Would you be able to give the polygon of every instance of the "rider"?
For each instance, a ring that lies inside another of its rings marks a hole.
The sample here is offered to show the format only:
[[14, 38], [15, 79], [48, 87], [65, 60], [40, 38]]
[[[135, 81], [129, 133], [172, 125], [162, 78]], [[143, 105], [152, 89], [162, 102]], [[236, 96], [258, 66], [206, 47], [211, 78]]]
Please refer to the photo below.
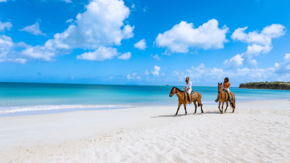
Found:
[[[230, 81], [229, 83], [229, 79], [227, 76], [224, 80], [223, 87], [224, 90], [226, 90], [229, 96], [229, 100], [231, 104], [232, 102], [232, 98], [230, 93], [230, 89], [229, 89], [231, 85]], [[218, 102], [218, 98], [214, 101], [217, 102]]]
[[185, 86], [183, 89], [188, 92], [188, 100], [191, 104], [191, 98], [190, 94], [192, 90], [192, 83], [193, 82], [189, 81], [189, 77], [186, 77], [185, 83], [186, 81]]

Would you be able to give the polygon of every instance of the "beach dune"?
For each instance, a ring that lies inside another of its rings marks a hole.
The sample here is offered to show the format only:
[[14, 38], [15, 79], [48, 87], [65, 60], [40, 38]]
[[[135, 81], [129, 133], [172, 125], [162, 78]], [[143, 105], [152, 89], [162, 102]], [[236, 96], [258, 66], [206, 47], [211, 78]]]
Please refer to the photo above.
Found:
[[289, 162], [290, 158], [290, 101], [282, 100], [278, 101], [262, 101], [243, 103], [237, 103], [236, 113], [229, 113], [233, 110], [228, 109], [228, 113], [222, 114], [218, 112], [217, 105], [204, 105], [204, 115], [198, 110], [198, 114], [193, 115], [194, 105], [187, 106], [188, 115], [184, 116], [184, 111], [182, 106], [178, 116], [174, 117], [177, 106], [151, 106], [121, 109], [117, 110], [81, 111], [53, 114], [5, 117], [0, 118], [0, 163], [17, 162], [49, 162], [53, 163], [60, 162], [76, 163], [111, 162], [214, 162]]

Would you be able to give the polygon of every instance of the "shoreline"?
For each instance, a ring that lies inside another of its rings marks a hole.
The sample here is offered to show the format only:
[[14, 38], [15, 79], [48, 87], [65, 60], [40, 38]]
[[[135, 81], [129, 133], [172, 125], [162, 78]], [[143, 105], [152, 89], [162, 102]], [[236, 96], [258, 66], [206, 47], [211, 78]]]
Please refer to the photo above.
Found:
[[[50, 109], [38, 110], [16, 111], [12, 111], [8, 109], [6, 113], [2, 113], [5, 112], [0, 110], [0, 118], [5, 117], [24, 116], [37, 115], [54, 114], [71, 112], [86, 111], [115, 110], [132, 108], [143, 107], [160, 107], [158, 106], [165, 107], [163, 106], [169, 107], [174, 105], [178, 102], [176, 101], [170, 101], [169, 103], [167, 102], [160, 103], [156, 102], [154, 102], [150, 104], [144, 103], [146, 102], [140, 103], [134, 103], [114, 104], [109, 104], [93, 105], [98, 107], [85, 107], [93, 104], [79, 105], [81, 104], [75, 104], [76, 108], [75, 106], [74, 108], [72, 104], [71, 107], [64, 109]], [[36, 108], [37, 107], [45, 107], [43, 106], [52, 107], [62, 106], [66, 106], [69, 104], [66, 104], [62, 105], [36, 105], [16, 106], [10, 106], [6, 108], [12, 108], [14, 107], [19, 108], [24, 107], [22, 108], [32, 107]], [[240, 104], [252, 102], [259, 102], [268, 101], [270, 100], [266, 99], [264, 100], [254, 100], [236, 101], [237, 104]], [[214, 102], [206, 101], [203, 102], [204, 106], [209, 106], [218, 105], [218, 103], [217, 103], [212, 100]], [[285, 98], [286, 99], [272, 100], [271, 101], [285, 101], [290, 100], [289, 98]], [[193, 104], [190, 104], [189, 107], [193, 106]], [[83, 106], [83, 109], [82, 107], [78, 106]], [[2, 108], [4, 108], [3, 105]]]
[[[219, 156], [215, 154], [211, 155], [205, 152], [209, 149], [220, 155], [219, 150], [232, 149], [234, 144], [244, 152], [249, 148], [257, 148], [246, 142], [251, 141], [256, 147], [272, 141], [268, 146], [278, 149], [280, 153], [289, 155], [287, 156], [281, 156], [275, 159], [268, 158], [268, 161], [281, 161], [289, 159], [290, 138], [284, 137], [290, 134], [290, 108], [290, 100], [276, 100], [274, 101], [259, 101], [243, 103], [239, 103], [234, 114], [230, 113], [231, 109], [225, 114], [218, 113], [217, 105], [208, 105], [203, 107], [205, 114], [200, 114], [200, 108], [197, 109], [197, 114], [193, 115], [194, 106], [187, 107], [188, 115], [184, 116], [184, 110], [182, 106], [177, 117], [172, 117], [176, 111], [177, 106], [150, 106], [138, 107], [115, 110], [82, 111], [48, 114], [6, 117], [0, 117], [0, 162], [7, 162], [11, 161], [20, 162], [30, 161], [31, 162], [55, 162], [59, 159], [63, 162], [83, 162], [78, 160], [87, 160], [84, 162], [94, 162], [92, 160], [107, 162], [122, 162], [134, 157], [135, 161], [144, 162], [174, 162], [207, 161], [211, 162], [218, 158], [223, 160], [221, 156], [228, 157], [223, 154]], [[266, 161], [264, 154], [270, 155], [269, 151], [273, 152], [272, 148], [264, 147], [266, 150], [261, 150], [257, 159], [251, 162], [259, 160]], [[250, 161], [237, 154], [225, 160], [228, 160], [244, 162]], [[153, 156], [157, 153], [166, 153], [167, 150], [178, 153], [177, 157], [174, 152], [167, 157]], [[192, 150], [198, 153], [199, 146], [204, 150], [203, 155], [198, 155], [188, 151]], [[120, 149], [114, 152], [117, 156], [113, 156], [112, 151]], [[249, 133], [253, 134], [253, 138], [248, 136]], [[131, 155], [134, 151], [140, 154]], [[166, 143], [158, 145], [158, 141]], [[261, 138], [265, 142], [260, 142]], [[225, 140], [227, 144], [222, 144]], [[188, 152], [179, 152], [185, 150]], [[81, 156], [83, 153], [86, 157]], [[140, 144], [140, 146], [133, 145]], [[76, 154], [79, 158], [75, 157]], [[118, 159], [112, 160], [117, 157]]]

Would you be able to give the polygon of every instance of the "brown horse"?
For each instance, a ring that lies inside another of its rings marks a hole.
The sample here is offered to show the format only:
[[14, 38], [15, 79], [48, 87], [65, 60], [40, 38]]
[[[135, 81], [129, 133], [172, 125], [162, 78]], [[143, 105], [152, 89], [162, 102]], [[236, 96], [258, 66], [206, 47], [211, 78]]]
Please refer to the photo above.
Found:
[[[187, 92], [181, 90], [176, 87], [172, 87], [171, 91], [170, 92], [169, 97], [171, 97], [175, 94], [177, 95], [179, 104], [178, 105], [177, 111], [175, 115], [175, 117], [178, 113], [179, 109], [182, 104], [184, 105], [185, 112], [185, 116], [187, 113], [186, 106], [187, 102], [186, 98], [188, 97], [184, 94], [187, 93]], [[196, 101], [199, 104], [197, 105], [201, 107], [201, 112], [203, 113], [202, 105], [201, 101], [202, 95], [197, 92], [196, 92], [192, 95], [191, 96], [191, 100], [194, 104], [195, 106], [195, 110], [194, 114], [196, 113], [197, 109]]]
[[[226, 102], [226, 106], [225, 111], [226, 113], [228, 106], [229, 98], [226, 97], [228, 96], [225, 91], [226, 90], [222, 90], [222, 83], [218, 83], [218, 99], [219, 103], [218, 107], [220, 112], [223, 114], [223, 110], [224, 102]], [[232, 113], [234, 113], [235, 109], [235, 95], [232, 91], [231, 93], [232, 97], [232, 102], [231, 106], [233, 109]], [[222, 109], [220, 109], [220, 105], [222, 102]]]

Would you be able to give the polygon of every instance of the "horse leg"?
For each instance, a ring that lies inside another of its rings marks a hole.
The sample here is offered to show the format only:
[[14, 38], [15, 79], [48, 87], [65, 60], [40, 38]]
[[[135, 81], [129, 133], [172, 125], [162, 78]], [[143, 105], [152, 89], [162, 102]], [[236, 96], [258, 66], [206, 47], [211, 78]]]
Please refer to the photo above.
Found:
[[228, 102], [226, 102], [226, 104], [225, 113], [226, 113], [228, 106]]
[[223, 113], [224, 102], [222, 102], [222, 109], [221, 107], [222, 112], [220, 113], [224, 114]]
[[220, 106], [221, 102], [219, 100], [219, 103], [218, 108], [221, 113], [222, 113], [222, 112], [220, 108]]
[[232, 113], [234, 113], [236, 105], [235, 104], [235, 99], [234, 97], [233, 102], [234, 105]]
[[184, 103], [185, 115], [187, 115], [186, 104], [187, 103]]
[[176, 114], [175, 113], [175, 117], [177, 115], [181, 105], [181, 103], [179, 103]]
[[201, 112], [203, 113], [202, 105], [201, 100], [202, 99], [198, 99], [198, 101], [197, 101], [199, 106], [201, 107]]
[[196, 101], [193, 102], [195, 106], [195, 112], [192, 114], [195, 114], [197, 110], [197, 108]]

